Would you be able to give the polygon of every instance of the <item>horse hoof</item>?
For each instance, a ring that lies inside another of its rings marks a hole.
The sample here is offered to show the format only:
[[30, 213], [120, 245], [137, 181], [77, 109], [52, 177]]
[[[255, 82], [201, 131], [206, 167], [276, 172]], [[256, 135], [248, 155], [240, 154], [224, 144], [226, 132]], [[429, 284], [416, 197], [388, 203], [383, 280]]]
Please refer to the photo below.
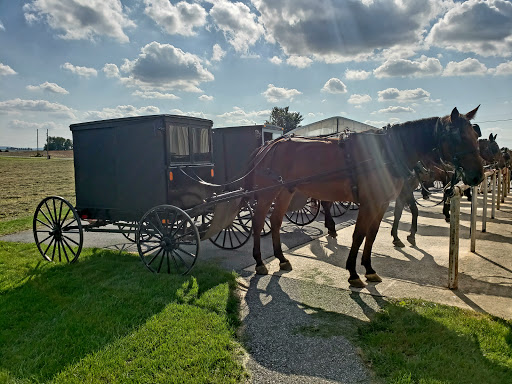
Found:
[[393, 240], [393, 245], [396, 247], [401, 248], [405, 247], [405, 244], [399, 239], [395, 240]]
[[449, 217], [445, 217], [445, 221], [448, 223], [450, 223], [450, 218]]
[[262, 265], [256, 266], [255, 270], [257, 275], [268, 275], [268, 271], [267, 267], [263, 264]]
[[328, 235], [332, 237], [332, 238], [336, 238], [337, 237], [337, 233], [338, 232], [329, 230], [328, 233]]
[[415, 236], [410, 235], [406, 237], [408, 238], [407, 239], [409, 243], [413, 246], [416, 246]]
[[348, 281], [351, 287], [358, 288], [365, 288], [366, 286], [366, 284], [359, 278], [355, 279], [349, 279]]
[[280, 268], [280, 270], [289, 271], [293, 270], [292, 269], [291, 263], [288, 261], [284, 262], [282, 262], [279, 264]]
[[378, 274], [377, 273], [374, 273], [370, 274], [365, 274], [367, 281], [372, 282], [382, 282], [382, 280]]

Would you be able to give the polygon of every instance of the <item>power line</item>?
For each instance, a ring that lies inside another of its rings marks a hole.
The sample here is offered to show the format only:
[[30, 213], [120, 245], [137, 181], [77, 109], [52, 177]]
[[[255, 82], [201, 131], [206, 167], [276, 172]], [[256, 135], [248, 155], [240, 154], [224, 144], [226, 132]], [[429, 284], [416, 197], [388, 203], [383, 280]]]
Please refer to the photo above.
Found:
[[510, 119], [503, 119], [495, 120], [481, 121], [476, 122], [478, 123], [484, 123], [495, 122], [510, 121], [512, 120], [512, 118], [508, 118]]

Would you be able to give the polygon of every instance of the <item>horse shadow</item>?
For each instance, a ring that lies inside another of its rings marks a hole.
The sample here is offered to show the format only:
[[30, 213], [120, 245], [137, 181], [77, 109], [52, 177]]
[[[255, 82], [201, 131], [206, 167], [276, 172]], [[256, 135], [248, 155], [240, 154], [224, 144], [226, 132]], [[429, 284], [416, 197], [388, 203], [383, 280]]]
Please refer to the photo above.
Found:
[[[366, 336], [373, 337], [374, 329], [373, 320], [378, 316], [386, 316], [391, 306], [394, 313], [400, 312], [412, 324], [421, 324], [427, 331], [445, 335], [447, 348], [452, 350], [442, 358], [451, 367], [450, 353], [458, 353], [454, 350], [460, 348], [470, 361], [485, 361], [490, 375], [496, 369], [504, 370], [485, 356], [476, 338], [450, 330], [440, 322], [428, 319], [408, 306], [398, 305], [382, 297], [326, 286], [320, 286], [312, 282], [285, 278], [280, 271], [272, 275], [247, 277], [249, 282], [244, 299], [244, 341], [250, 357], [247, 367], [257, 382], [266, 382], [269, 373], [283, 383], [330, 381], [348, 383], [365, 383], [376, 382], [370, 367], [373, 363], [371, 355], [373, 346], [365, 341]], [[470, 367], [458, 367], [433, 373], [429, 369], [416, 374], [422, 377], [412, 377], [416, 383], [422, 380], [426, 382], [457, 382], [458, 369], [477, 369]], [[422, 344], [422, 348], [429, 348], [428, 336]], [[399, 373], [390, 371], [389, 375]], [[415, 352], [408, 350], [409, 355]], [[432, 345], [433, 349], [440, 345]]]

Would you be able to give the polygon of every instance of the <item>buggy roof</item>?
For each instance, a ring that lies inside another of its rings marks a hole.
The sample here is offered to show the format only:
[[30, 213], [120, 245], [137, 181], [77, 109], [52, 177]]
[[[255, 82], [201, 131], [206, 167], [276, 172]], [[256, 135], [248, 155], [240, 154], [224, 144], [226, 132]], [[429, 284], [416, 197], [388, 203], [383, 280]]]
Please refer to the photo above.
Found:
[[70, 130], [95, 129], [108, 128], [115, 125], [140, 122], [148, 120], [154, 120], [165, 119], [175, 123], [204, 124], [210, 126], [214, 123], [210, 120], [195, 117], [187, 116], [164, 114], [158, 115], [151, 115], [128, 117], [93, 121], [73, 124], [70, 125]]

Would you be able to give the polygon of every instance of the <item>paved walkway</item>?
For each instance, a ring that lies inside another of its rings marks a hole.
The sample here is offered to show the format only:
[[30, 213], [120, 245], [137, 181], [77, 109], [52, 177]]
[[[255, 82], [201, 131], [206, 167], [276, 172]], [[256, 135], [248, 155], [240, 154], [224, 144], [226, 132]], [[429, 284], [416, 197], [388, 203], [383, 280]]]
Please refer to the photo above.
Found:
[[[372, 379], [353, 345], [346, 336], [354, 332], [360, 322], [364, 322], [385, 303], [385, 298], [419, 298], [487, 313], [512, 320], [512, 197], [509, 196], [494, 219], [488, 220], [486, 233], [482, 233], [480, 218], [477, 224], [476, 253], [470, 252], [469, 227], [470, 203], [463, 198], [461, 202], [461, 225], [459, 268], [459, 290], [448, 290], [448, 243], [449, 224], [445, 222], [440, 207], [419, 207], [420, 211], [416, 247], [395, 248], [391, 242], [390, 230], [393, 218], [391, 211], [386, 214], [373, 248], [373, 266], [383, 279], [382, 283], [372, 283], [363, 289], [350, 288], [347, 281], [348, 274], [344, 267], [351, 241], [354, 225], [337, 230], [337, 239], [324, 236], [285, 252], [293, 267], [293, 271], [285, 272], [279, 271], [278, 261], [272, 257], [266, 260], [270, 275], [256, 277], [253, 265], [242, 270], [240, 282], [243, 297], [242, 314], [245, 334], [250, 355], [248, 363], [253, 383], [371, 383]], [[398, 234], [405, 244], [412, 215], [404, 210]], [[337, 331], [332, 329], [333, 322], [340, 325]], [[365, 271], [361, 266], [358, 272], [363, 276]], [[483, 197], [479, 196], [478, 200], [480, 208]]]

